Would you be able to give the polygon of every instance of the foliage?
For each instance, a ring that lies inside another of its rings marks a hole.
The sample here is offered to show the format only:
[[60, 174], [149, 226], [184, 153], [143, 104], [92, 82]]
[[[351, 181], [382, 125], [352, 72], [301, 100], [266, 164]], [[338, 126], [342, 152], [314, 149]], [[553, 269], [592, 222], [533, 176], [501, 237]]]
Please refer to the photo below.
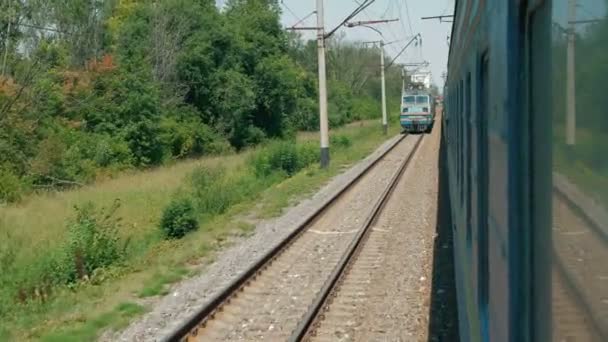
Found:
[[[170, 160], [229, 152], [260, 144], [268, 139], [289, 138], [298, 130], [317, 130], [319, 126], [318, 110], [316, 45], [282, 29], [280, 22], [280, 7], [276, 1], [258, 0], [233, 0], [226, 3], [221, 12], [211, 0], [121, 1], [75, 1], [64, 2], [18, 2], [9, 10], [3, 2], [0, 27], [7, 28], [10, 20], [12, 29], [9, 38], [1, 31], [1, 48], [8, 41], [6, 74], [0, 77], [0, 164], [4, 179], [2, 201], [16, 201], [31, 189], [58, 189], [85, 184], [129, 168], [156, 166]], [[378, 49], [346, 41], [340, 36], [328, 41], [328, 79], [329, 121], [332, 128], [357, 120], [378, 117], [380, 110], [379, 93]], [[387, 70], [387, 88], [390, 108], [396, 107], [400, 89], [400, 72], [395, 66]], [[53, 33], [36, 27], [53, 27], [59, 31]], [[288, 173], [296, 169], [285, 166]]]
[[351, 140], [348, 136], [344, 135], [332, 135], [330, 139], [331, 144], [334, 146], [345, 148], [349, 147], [353, 144]]
[[9, 203], [17, 201], [21, 198], [23, 191], [23, 185], [20, 179], [11, 171], [0, 168], [0, 203]]
[[[320, 171], [315, 163], [287, 179], [284, 171], [271, 172], [267, 177], [257, 177], [247, 159], [265, 149], [270, 142], [239, 154], [182, 162], [148, 171], [125, 174], [114, 180], [63, 193], [34, 197], [19, 205], [0, 206], [0, 317], [3, 323], [0, 329], [0, 340], [26, 340], [34, 336], [43, 340], [92, 340], [106, 329], [118, 329], [117, 325], [102, 323], [108, 318], [121, 318], [113, 309], [128, 294], [145, 296], [166, 293], [167, 285], [185, 274], [180, 270], [222, 245], [231, 234], [241, 234], [252, 227], [232, 220], [241, 221], [245, 212], [266, 217], [277, 215], [298, 196], [309, 194], [349, 164], [365, 156], [385, 139], [379, 132], [376, 124], [368, 122], [337, 129], [333, 135], [355, 142], [348, 148], [340, 147], [339, 139], [333, 142], [334, 152], [330, 170]], [[120, 257], [108, 266], [95, 269], [92, 273], [74, 282], [70, 280], [78, 277], [71, 241], [85, 241], [91, 239], [79, 237], [91, 221], [96, 221], [96, 231], [102, 230], [100, 223], [112, 212], [107, 231], [116, 233], [120, 238], [118, 244]], [[172, 199], [166, 194], [173, 192], [179, 197], [190, 198], [200, 228], [181, 239], [165, 239], [158, 225], [164, 209]], [[315, 134], [299, 133], [297, 145], [306, 145], [310, 154], [318, 158], [318, 144]], [[82, 220], [72, 210], [73, 203], [89, 202], [96, 204]], [[99, 209], [113, 198], [120, 198], [122, 205], [119, 210]], [[194, 194], [193, 179], [200, 170], [213, 176], [200, 177], [198, 194]], [[203, 212], [197, 203], [209, 203], [210, 212]], [[212, 206], [215, 198], [221, 199], [222, 206]], [[75, 229], [76, 223], [85, 225]], [[120, 319], [121, 327], [127, 320]]]
[[[600, 20], [596, 22], [578, 26], [574, 33], [575, 37], [575, 69], [572, 75], [567, 72], [568, 50], [568, 34], [555, 28], [552, 43], [552, 91], [553, 95], [551, 113], [553, 124], [553, 159], [555, 170], [564, 174], [588, 195], [606, 205], [608, 198], [605, 190], [608, 179], [608, 161], [601, 150], [608, 142], [608, 117], [604, 111], [608, 106], [608, 98], [604, 94], [603, 88], [608, 70], [608, 21]], [[576, 140], [574, 145], [566, 145], [566, 119], [568, 108], [568, 76], [573, 76], [575, 83], [575, 128]], [[604, 0], [604, 8], [608, 2]]]
[[128, 243], [119, 241], [118, 233], [120, 226], [120, 219], [114, 214], [119, 207], [119, 202], [115, 201], [111, 207], [107, 208], [97, 209], [90, 203], [80, 206], [75, 206], [76, 216], [66, 222], [66, 234], [59, 244], [43, 250], [37, 250], [31, 259], [22, 259], [23, 253], [19, 252], [28, 248], [26, 241], [10, 235], [3, 236], [9, 243], [0, 243], [0, 265], [3, 271], [0, 275], [0, 315], [8, 314], [14, 308], [15, 302], [22, 304], [33, 303], [43, 303], [49, 300], [56, 290], [65, 286], [74, 287], [83, 282], [98, 282], [105, 270], [117, 265], [124, 260], [127, 254]]
[[81, 207], [75, 207], [76, 217], [68, 226], [68, 237], [65, 248], [65, 261], [55, 266], [66, 269], [61, 275], [66, 277], [64, 282], [73, 283], [80, 279], [89, 278], [93, 275], [95, 271], [112, 265], [124, 258], [125, 246], [120, 246], [118, 235], [118, 231], [120, 227], [120, 219], [115, 217], [115, 213], [121, 203], [116, 200], [111, 207], [105, 210], [96, 210], [90, 202]]
[[167, 238], [181, 238], [187, 234], [187, 233], [198, 229], [198, 222], [195, 216], [194, 209], [191, 199], [184, 197], [180, 197], [171, 201], [163, 212], [160, 223], [160, 227]]
[[298, 145], [291, 141], [275, 141], [260, 151], [250, 159], [250, 164], [258, 177], [264, 177], [269, 175], [274, 172], [283, 172], [290, 176], [319, 159], [318, 148], [312, 144], [306, 144]]

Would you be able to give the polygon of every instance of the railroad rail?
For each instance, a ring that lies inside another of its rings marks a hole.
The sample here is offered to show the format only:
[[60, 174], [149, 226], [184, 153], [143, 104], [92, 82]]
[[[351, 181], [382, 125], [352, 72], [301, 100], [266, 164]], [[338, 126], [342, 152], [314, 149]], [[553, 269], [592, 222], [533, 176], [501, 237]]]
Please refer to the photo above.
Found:
[[348, 269], [353, 263], [363, 247], [367, 238], [368, 238], [374, 223], [391, 196], [400, 179], [420, 144], [420, 139], [414, 149], [399, 168], [392, 178], [388, 186], [384, 191], [364, 223], [363, 228], [358, 232], [357, 236], [351, 243], [347, 251], [343, 256], [335, 269], [327, 280], [322, 290], [317, 296], [305, 316], [296, 329], [289, 340], [291, 342], [296, 342], [308, 338], [310, 333], [314, 333], [313, 325], [320, 319], [319, 314], [326, 303], [329, 297], [336, 289], [340, 281], [346, 274]]
[[[392, 175], [386, 186], [358, 229], [354, 233], [355, 237], [351, 240], [345, 252], [339, 253], [336, 257], [328, 256], [324, 263], [333, 269], [318, 292], [314, 288], [306, 290], [314, 294], [312, 302], [302, 317], [289, 318], [298, 321], [294, 331], [289, 332], [289, 340], [294, 341], [299, 340], [304, 336], [329, 293], [340, 277], [351, 259], [367, 235], [370, 226], [390, 196], [394, 188], [422, 141], [423, 136], [413, 136], [409, 139], [404, 135], [397, 139], [377, 158], [367, 166], [364, 170], [308, 217], [296, 229], [277, 245], [258, 259], [247, 269], [170, 334], [164, 341], [193, 341], [201, 339], [208, 340], [222, 339], [220, 336], [201, 337], [206, 333], [213, 334], [207, 331], [212, 323], [216, 327], [223, 324], [217, 317], [222, 315], [231, 318], [236, 312], [239, 317], [248, 314], [239, 311], [238, 305], [229, 305], [248, 295], [252, 297], [257, 284], [257, 291], [268, 291], [268, 283], [277, 281], [276, 277], [284, 276], [279, 272], [275, 272], [273, 280], [272, 271], [274, 265], [294, 267], [298, 267], [293, 260], [288, 260], [288, 255], [295, 245], [299, 244], [307, 248], [316, 248], [319, 246], [312, 246], [305, 238], [315, 223], [323, 220], [325, 216], [331, 216], [333, 207], [351, 191], [357, 188], [357, 184], [383, 161], [390, 160], [393, 154], [397, 154], [395, 158], [400, 159], [398, 168]], [[401, 145], [412, 140], [415, 139], [406, 156], [398, 156], [399, 148], [404, 149]], [[266, 274], [271, 274], [270, 279], [261, 280]], [[273, 329], [272, 325], [267, 329]]]
[[608, 272], [606, 272], [605, 261], [608, 256], [608, 233], [603, 225], [608, 221], [603, 210], [591, 202], [561, 175], [554, 174], [554, 205], [553, 263], [554, 331], [562, 338], [574, 337], [590, 341], [608, 341]]

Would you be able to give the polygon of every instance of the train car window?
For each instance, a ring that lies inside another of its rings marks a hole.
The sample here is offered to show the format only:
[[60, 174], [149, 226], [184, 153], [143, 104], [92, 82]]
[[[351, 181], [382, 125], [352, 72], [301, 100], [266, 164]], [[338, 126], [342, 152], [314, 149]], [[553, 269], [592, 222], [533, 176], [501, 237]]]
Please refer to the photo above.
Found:
[[462, 82], [458, 81], [458, 128], [457, 126], [458, 131], [457, 136], [458, 134], [458, 153], [456, 158], [458, 159], [458, 166], [457, 177], [458, 189], [459, 193], [462, 186], [462, 182], [460, 182], [460, 173], [462, 169], [461, 167], [462, 161], [462, 103]]
[[473, 109], [471, 105], [472, 88], [471, 79], [471, 72], [467, 74], [465, 90], [466, 88], [465, 105], [466, 109], [465, 126], [465, 144], [466, 148], [465, 161], [465, 171], [466, 175], [465, 180], [467, 201], [465, 210], [466, 214], [466, 241], [469, 254], [471, 251], [472, 236], [471, 203], [471, 198], [472, 188], [471, 181], [472, 163], [471, 159], [472, 155], [472, 140], [471, 135], [473, 131], [471, 123]]
[[480, 102], [481, 112], [478, 125], [477, 154], [478, 158], [477, 162], [479, 170], [478, 183], [478, 194], [479, 198], [478, 205], [478, 261], [478, 301], [480, 305], [481, 331], [482, 337], [485, 341], [489, 340], [489, 323], [488, 319], [489, 287], [489, 272], [488, 225], [487, 221], [488, 213], [487, 207], [488, 199], [488, 172], [487, 149], [488, 140], [487, 129], [487, 119], [490, 110], [489, 97], [491, 85], [489, 71], [489, 56], [486, 52], [481, 59], [479, 92], [481, 96]]
[[460, 152], [460, 128], [459, 130], [460, 124], [460, 96], [461, 88], [458, 81], [457, 84], [457, 90], [455, 95], [456, 113], [457, 113], [456, 118], [455, 132], [456, 140], [455, 169], [456, 181], [456, 185], [459, 187], [460, 160], [459, 156]]
[[465, 88], [464, 82], [462, 79], [460, 82], [461, 93], [460, 94], [460, 111], [459, 140], [460, 144], [459, 157], [460, 162], [459, 177], [459, 182], [460, 186], [459, 191], [460, 199], [460, 203], [464, 203], [463, 199], [464, 189], [464, 158], [465, 160], [464, 151], [464, 127], [466, 118], [466, 114], [464, 106]]
[[608, 341], [608, 231], [608, 159], [605, 151], [608, 144], [608, 98], [605, 94], [605, 85], [608, 78], [608, 0], [570, 0], [552, 2], [551, 29], [551, 81], [543, 85], [552, 91], [552, 117], [546, 123], [553, 133], [551, 138], [553, 183], [551, 200], [552, 212], [552, 332], [554, 341]]

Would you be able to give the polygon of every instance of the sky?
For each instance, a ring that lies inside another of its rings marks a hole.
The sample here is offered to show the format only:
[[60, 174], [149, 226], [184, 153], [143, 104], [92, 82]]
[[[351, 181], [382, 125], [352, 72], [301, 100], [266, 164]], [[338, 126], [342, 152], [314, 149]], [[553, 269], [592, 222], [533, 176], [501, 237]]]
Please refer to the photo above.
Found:
[[[421, 21], [421, 17], [452, 14], [455, 0], [377, 0], [351, 21], [362, 21], [382, 19], [401, 19], [395, 22], [373, 25], [382, 32], [385, 42], [399, 41], [385, 47], [387, 56], [395, 57], [413, 35], [420, 33], [422, 37], [422, 46], [417, 47], [412, 44], [398, 59], [396, 63], [412, 63], [426, 61], [430, 63], [429, 69], [432, 73], [434, 83], [442, 88], [441, 74], [446, 70], [448, 51], [447, 39], [451, 30], [451, 23], [440, 23], [438, 19]], [[324, 0], [326, 32], [332, 29], [355, 9], [362, 0]], [[285, 27], [290, 27], [314, 11], [316, 0], [282, 0], [282, 22]], [[349, 28], [343, 27], [337, 32], [344, 32], [346, 39], [356, 41], [378, 41], [381, 36], [372, 30], [363, 27]], [[316, 16], [312, 15], [298, 26], [316, 26]], [[307, 32], [304, 38], [315, 38], [315, 32]]]

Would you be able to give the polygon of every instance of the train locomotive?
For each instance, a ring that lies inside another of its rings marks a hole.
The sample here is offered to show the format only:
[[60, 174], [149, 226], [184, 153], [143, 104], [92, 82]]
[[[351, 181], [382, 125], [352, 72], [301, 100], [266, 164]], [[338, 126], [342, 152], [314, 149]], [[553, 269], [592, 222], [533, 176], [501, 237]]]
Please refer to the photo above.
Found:
[[[604, 263], [607, 255], [608, 160], [600, 157], [607, 145], [608, 105], [601, 89], [608, 75], [608, 66], [605, 62], [608, 51], [608, 0], [456, 0], [444, 94], [444, 112], [442, 116], [442, 151], [450, 203], [450, 229], [453, 235], [455, 277], [460, 341], [608, 341], [608, 268]], [[566, 200], [565, 192], [570, 192], [575, 200]], [[414, 127], [407, 121], [406, 130]], [[582, 203], [593, 203], [586, 208]]]
[[422, 132], [426, 133], [430, 133], [433, 127], [435, 116], [435, 101], [429, 89], [422, 83], [410, 83], [403, 92], [402, 95], [400, 122], [404, 132], [411, 133], [418, 133]]

